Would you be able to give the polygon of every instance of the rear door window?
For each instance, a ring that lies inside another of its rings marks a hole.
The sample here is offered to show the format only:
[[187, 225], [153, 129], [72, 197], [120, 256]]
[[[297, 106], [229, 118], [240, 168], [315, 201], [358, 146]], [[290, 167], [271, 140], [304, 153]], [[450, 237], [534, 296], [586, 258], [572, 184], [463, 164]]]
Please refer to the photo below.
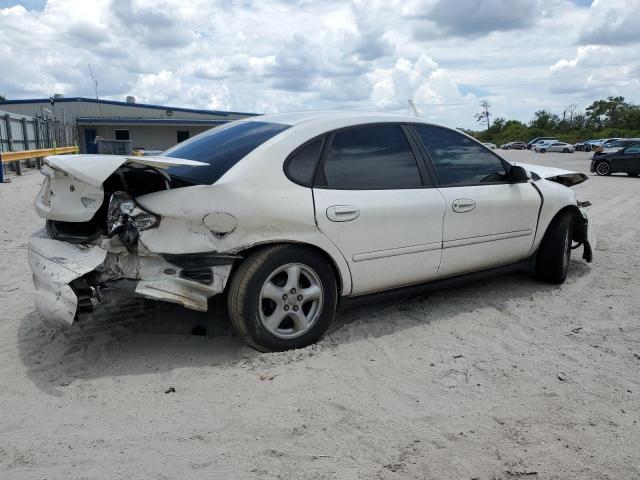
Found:
[[371, 125], [347, 129], [335, 133], [326, 153], [322, 170], [323, 182], [328, 188], [335, 189], [363, 190], [419, 188], [423, 186], [419, 168], [414, 154], [401, 126], [396, 124], [387, 125]]
[[499, 157], [490, 150], [465, 135], [455, 131], [430, 125], [416, 125], [412, 125], [427, 150], [435, 168], [442, 186], [476, 185], [490, 183], [502, 183], [507, 181], [506, 169]]
[[288, 129], [289, 125], [256, 121], [249, 121], [240, 123], [233, 123], [209, 130], [177, 145], [164, 152], [162, 156], [194, 160], [207, 163], [209, 165], [196, 167], [182, 166], [175, 166], [166, 170], [169, 174], [195, 183], [206, 184], [213, 184], [233, 166], [252, 151], [270, 139]]

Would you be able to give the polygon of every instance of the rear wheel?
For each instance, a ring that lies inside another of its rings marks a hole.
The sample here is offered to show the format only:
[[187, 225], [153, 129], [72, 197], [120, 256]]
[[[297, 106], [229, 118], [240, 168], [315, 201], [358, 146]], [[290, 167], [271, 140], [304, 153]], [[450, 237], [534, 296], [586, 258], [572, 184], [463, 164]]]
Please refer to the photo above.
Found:
[[597, 175], [603, 176], [607, 176], [611, 174], [611, 166], [605, 161], [601, 161], [599, 162], [598, 162], [595, 168]]
[[323, 257], [307, 247], [288, 245], [278, 245], [256, 251], [243, 261], [230, 282], [228, 296], [228, 306], [232, 324], [240, 336], [251, 346], [261, 351], [280, 351], [304, 347], [319, 340], [326, 330], [334, 316], [337, 302], [337, 288], [335, 276], [332, 269]]
[[535, 271], [535, 276], [542, 281], [559, 284], [563, 283], [566, 279], [570, 258], [572, 238], [572, 215], [568, 212], [564, 212], [555, 218], [548, 228], [542, 241], [536, 258]]
[[569, 149], [568, 148], [564, 148], [563, 151], [563, 153], [569, 153]]

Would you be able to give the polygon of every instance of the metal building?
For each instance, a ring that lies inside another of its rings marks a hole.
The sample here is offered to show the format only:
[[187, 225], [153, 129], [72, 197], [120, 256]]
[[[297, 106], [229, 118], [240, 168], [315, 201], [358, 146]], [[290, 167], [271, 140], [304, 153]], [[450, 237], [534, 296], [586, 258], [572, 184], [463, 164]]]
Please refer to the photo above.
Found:
[[[228, 122], [254, 115], [249, 113], [208, 110], [135, 103], [135, 99], [129, 96], [125, 102], [79, 97], [64, 97], [57, 95], [52, 99], [29, 99], [0, 101], [0, 108], [9, 112], [43, 118], [53, 118], [63, 123], [71, 123], [76, 125], [80, 150], [84, 153], [98, 153], [99, 140], [114, 141], [131, 149], [140, 148], [148, 150], [164, 150], [201, 132]], [[120, 151], [111, 153], [131, 153]]]

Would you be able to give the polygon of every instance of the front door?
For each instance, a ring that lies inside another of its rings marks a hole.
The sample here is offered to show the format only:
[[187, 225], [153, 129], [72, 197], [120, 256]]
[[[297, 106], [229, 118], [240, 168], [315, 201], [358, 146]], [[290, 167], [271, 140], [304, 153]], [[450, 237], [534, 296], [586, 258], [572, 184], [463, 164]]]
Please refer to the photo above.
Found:
[[85, 146], [85, 152], [89, 154], [94, 154], [98, 153], [98, 149], [96, 144], [95, 139], [97, 135], [97, 130], [90, 128], [84, 128]]
[[441, 263], [442, 225], [445, 207], [444, 199], [436, 188], [432, 188], [430, 179], [423, 164], [419, 164], [402, 127], [397, 124], [360, 126], [338, 131], [329, 136], [324, 158], [320, 166], [313, 191], [317, 226], [342, 251], [351, 271], [353, 288], [351, 294], [356, 295], [423, 282], [434, 278]]
[[443, 252], [438, 277], [445, 277], [516, 262], [527, 257], [533, 244], [541, 201], [540, 195], [529, 182], [513, 183], [508, 182], [507, 164], [490, 150], [465, 135], [449, 129], [426, 125], [413, 125], [416, 133], [427, 149], [439, 180], [439, 189], [445, 199], [446, 209], [443, 226]]

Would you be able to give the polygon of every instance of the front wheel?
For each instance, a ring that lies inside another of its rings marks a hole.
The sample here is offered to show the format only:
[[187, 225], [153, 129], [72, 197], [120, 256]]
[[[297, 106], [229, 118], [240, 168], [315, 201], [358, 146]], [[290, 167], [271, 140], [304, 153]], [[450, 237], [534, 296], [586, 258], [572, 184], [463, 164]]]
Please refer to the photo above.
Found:
[[548, 228], [542, 241], [536, 258], [535, 271], [535, 276], [540, 280], [551, 283], [562, 284], [566, 279], [570, 258], [572, 238], [572, 217], [570, 212], [564, 212], [554, 219]]
[[611, 174], [611, 167], [606, 161], [602, 161], [597, 164], [595, 169], [597, 174], [598, 175], [603, 176], [607, 176]]
[[324, 258], [309, 248], [291, 245], [277, 245], [256, 251], [243, 261], [231, 279], [228, 294], [228, 307], [232, 325], [245, 342], [260, 351], [281, 351], [305, 347], [319, 340], [327, 329], [334, 316], [337, 303], [337, 287], [335, 273]]
[[546, 149], [542, 148], [538, 151], [541, 153], [546, 153]]
[[563, 151], [563, 153], [569, 153], [569, 149], [568, 148], [564, 148]]

